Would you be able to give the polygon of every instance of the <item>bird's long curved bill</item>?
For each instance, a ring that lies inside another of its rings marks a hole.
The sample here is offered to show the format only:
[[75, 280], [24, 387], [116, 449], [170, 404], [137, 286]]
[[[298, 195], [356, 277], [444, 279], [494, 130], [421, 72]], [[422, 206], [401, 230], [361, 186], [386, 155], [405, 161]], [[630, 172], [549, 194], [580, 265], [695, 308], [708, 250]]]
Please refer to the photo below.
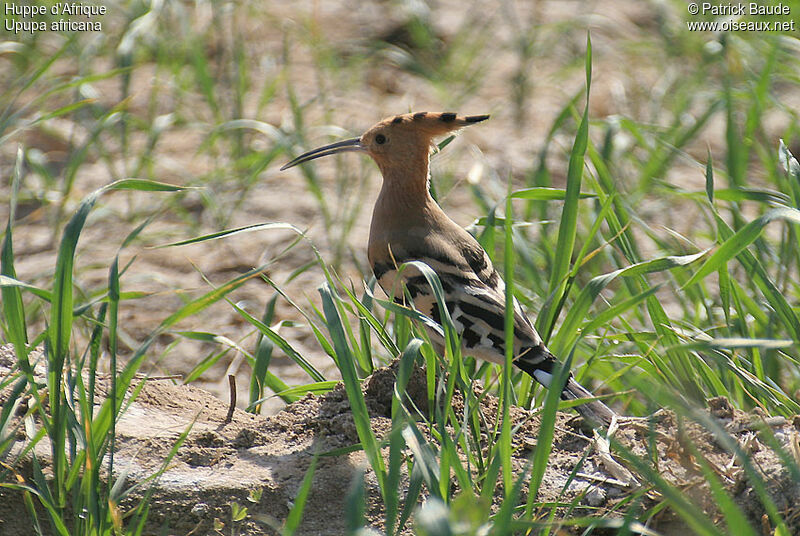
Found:
[[365, 151], [364, 147], [361, 143], [359, 138], [353, 138], [323, 146], [307, 152], [297, 157], [286, 164], [279, 169], [282, 171], [307, 161], [326, 156], [343, 152], [356, 151]]

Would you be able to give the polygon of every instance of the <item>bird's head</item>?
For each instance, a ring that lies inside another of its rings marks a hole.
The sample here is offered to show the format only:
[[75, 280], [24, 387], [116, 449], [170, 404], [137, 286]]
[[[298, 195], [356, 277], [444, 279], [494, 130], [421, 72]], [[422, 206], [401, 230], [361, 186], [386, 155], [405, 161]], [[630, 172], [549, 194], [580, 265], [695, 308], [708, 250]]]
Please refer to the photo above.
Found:
[[439, 113], [417, 112], [389, 117], [375, 124], [360, 137], [333, 143], [304, 153], [283, 166], [281, 170], [324, 156], [350, 151], [367, 152], [386, 175], [387, 170], [407, 168], [423, 161], [427, 171], [427, 158], [434, 139], [438, 137], [472, 124], [488, 119], [489, 115], [460, 116], [454, 113], [446, 112]]

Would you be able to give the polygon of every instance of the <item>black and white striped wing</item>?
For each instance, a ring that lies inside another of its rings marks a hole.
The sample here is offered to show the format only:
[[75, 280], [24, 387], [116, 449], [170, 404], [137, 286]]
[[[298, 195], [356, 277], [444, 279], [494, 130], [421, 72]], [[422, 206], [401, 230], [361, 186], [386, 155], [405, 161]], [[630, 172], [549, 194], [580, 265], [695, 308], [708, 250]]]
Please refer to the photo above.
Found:
[[[394, 255], [397, 265], [412, 261], [424, 262], [437, 274], [443, 287], [447, 309], [460, 336], [465, 354], [496, 363], [505, 363], [505, 284], [480, 246], [475, 242], [458, 249], [451, 247], [430, 247], [423, 250], [405, 250], [398, 248]], [[438, 305], [425, 277], [413, 266], [406, 267], [398, 279], [395, 264], [375, 263], [373, 269], [381, 287], [398, 301], [404, 301], [403, 283], [416, 309], [441, 324]], [[554, 358], [543, 345], [541, 339], [515, 298], [514, 303], [514, 348], [515, 364], [545, 385], [549, 385], [550, 375]], [[431, 341], [443, 344], [440, 334], [431, 331]]]

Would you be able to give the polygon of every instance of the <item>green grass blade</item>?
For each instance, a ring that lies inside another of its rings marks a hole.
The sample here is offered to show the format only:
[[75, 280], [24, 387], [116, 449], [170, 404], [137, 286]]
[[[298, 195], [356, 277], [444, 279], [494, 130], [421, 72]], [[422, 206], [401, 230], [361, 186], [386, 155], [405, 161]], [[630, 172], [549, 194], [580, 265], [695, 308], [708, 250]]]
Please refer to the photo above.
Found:
[[713, 160], [711, 154], [710, 147], [707, 153], [707, 160], [705, 176], [706, 178], [706, 193], [709, 201], [713, 206], [714, 200], [714, 191], [713, 168]]
[[446, 301], [444, 291], [440, 280], [436, 272], [423, 262], [419, 261], [412, 261], [402, 264], [401, 270], [407, 266], [412, 266], [419, 270], [426, 279], [427, 283], [430, 285], [437, 303], [441, 320], [441, 327], [449, 351], [451, 355], [460, 355], [460, 345], [457, 333], [453, 324], [449, 311], [446, 306]]
[[[506, 205], [504, 257], [505, 301], [504, 336], [505, 349], [504, 364], [502, 372], [499, 410], [500, 434], [498, 452], [502, 460], [505, 500], [510, 501], [513, 488], [513, 468], [511, 462], [511, 430], [510, 407], [512, 403], [512, 376], [514, 372], [513, 362], [514, 358], [515, 341], [514, 328], [516, 304], [514, 296], [514, 250], [511, 224], [513, 217], [513, 209], [511, 198], [507, 197]], [[509, 190], [512, 183], [509, 177]]]
[[570, 353], [567, 359], [554, 372], [551, 385], [547, 392], [541, 414], [540, 426], [537, 436], [536, 446], [531, 459], [532, 463], [531, 475], [528, 487], [529, 488], [525, 512], [525, 518], [531, 518], [534, 503], [543, 480], [548, 462], [553, 446], [554, 430], [561, 392], [569, 377], [574, 354]]
[[[420, 353], [420, 349], [423, 343], [421, 339], [413, 338], [407, 345], [401, 355], [392, 400], [392, 429], [389, 436], [389, 464], [386, 481], [387, 492], [384, 500], [386, 512], [386, 534], [393, 534], [398, 514], [399, 504], [399, 491], [401, 484], [401, 468], [403, 463], [405, 444], [402, 431], [409, 416], [404, 404], [406, 388], [411, 376], [415, 362]], [[397, 527], [400, 531], [403, 522]], [[406, 496], [406, 501], [410, 500]]]
[[[350, 289], [343, 287], [343, 289], [352, 303], [356, 308], [361, 318], [369, 325], [372, 330], [379, 338], [381, 343], [387, 350], [390, 354], [395, 355], [399, 354], [400, 350], [397, 345], [383, 325], [375, 316], [373, 312], [363, 304]], [[371, 301], [375, 301], [374, 296], [370, 290], [366, 288], [365, 298]]]
[[562, 296], [566, 289], [566, 281], [569, 271], [576, 236], [578, 213], [578, 202], [580, 194], [585, 155], [588, 143], [589, 113], [589, 98], [591, 83], [591, 73], [592, 53], [590, 37], [587, 33], [587, 43], [585, 63], [586, 69], [586, 101], [583, 114], [570, 155], [567, 176], [566, 195], [560, 221], [553, 265], [550, 277], [548, 295], [552, 297], [543, 307], [537, 320], [537, 329], [546, 342], [549, 338], [558, 315]]
[[316, 382], [324, 381], [325, 377], [281, 336], [274, 330], [262, 322], [234, 303], [229, 302], [232, 307], [244, 318], [257, 329], [296, 363]]
[[[568, 195], [567, 191], [563, 189], [548, 187], [532, 187], [527, 189], [517, 190], [510, 194], [510, 198], [520, 199], [546, 201], [555, 200], [566, 200]], [[582, 192], [578, 192], [578, 199], [596, 198], [597, 194]]]
[[[567, 314], [565, 319], [551, 345], [551, 349], [555, 355], [564, 355], [569, 351], [569, 347], [576, 341], [579, 327], [586, 317], [591, 305], [600, 293], [607, 285], [620, 276], [633, 277], [648, 273], [666, 271], [674, 268], [687, 266], [697, 261], [707, 254], [707, 250], [695, 254], [682, 256], [669, 256], [641, 262], [609, 273], [594, 277], [581, 291]], [[645, 292], [641, 297], [646, 299], [652, 294]]]
[[[48, 519], [52, 521], [58, 534], [62, 536], [70, 536], [70, 532], [66, 525], [61, 518], [59, 514], [58, 509], [53, 503], [40, 493], [38, 489], [25, 485], [1, 482], [0, 488], [18, 491], [25, 493], [25, 503], [27, 508], [32, 509], [34, 504], [29, 499], [30, 495], [36, 496], [40, 503], [48, 513]], [[39, 523], [34, 511], [31, 513], [37, 528]], [[41, 534], [41, 528], [37, 531]]]
[[283, 390], [275, 391], [275, 395], [290, 402], [297, 400], [308, 394], [321, 395], [333, 390], [339, 382], [338, 380], [326, 380], [323, 381], [294, 386], [286, 386]]
[[314, 455], [295, 498], [294, 503], [288, 514], [284, 527], [283, 534], [287, 536], [293, 535], [299, 526], [306, 506], [307, 499], [310, 493], [318, 460], [318, 456]]
[[161, 331], [168, 329], [179, 322], [193, 315], [224, 298], [227, 294], [240, 287], [249, 280], [260, 276], [265, 267], [261, 266], [253, 269], [229, 281], [183, 306], [177, 311], [173, 313], [160, 324], [159, 328]]
[[[173, 459], [177, 454], [180, 448], [185, 442], [188, 437], [190, 432], [194, 425], [195, 421], [192, 421], [178, 437], [173, 444], [158, 469], [149, 479], [151, 484], [135, 509], [130, 519], [127, 523], [127, 529], [130, 534], [134, 530], [133, 534], [141, 534], [144, 528], [144, 524], [147, 519], [152, 498], [155, 493], [158, 489], [158, 481], [170, 466]], [[143, 485], [148, 481], [146, 480], [140, 483]]]
[[602, 311], [593, 315], [581, 328], [581, 337], [611, 323], [613, 319], [619, 316], [624, 312], [646, 300], [660, 289], [661, 285], [650, 287], [650, 288]]
[[118, 180], [112, 183], [103, 188], [102, 191], [123, 190], [150, 192], [177, 192], [197, 189], [193, 187], [180, 186], [151, 180], [131, 178]]
[[0, 253], [0, 285], [0, 294], [3, 304], [2, 312], [4, 316], [7, 328], [8, 340], [14, 345], [16, 354], [24, 371], [32, 381], [31, 369], [28, 360], [28, 340], [23, 301], [19, 287], [6, 284], [11, 281], [16, 281], [16, 274], [14, 266], [13, 237], [12, 232], [23, 157], [21, 146], [17, 151], [17, 157], [12, 178], [12, 192], [8, 219]]
[[51, 438], [52, 466], [54, 482], [55, 502], [59, 508], [64, 508], [66, 501], [66, 480], [68, 464], [65, 452], [68, 423], [68, 409], [63, 387], [64, 367], [69, 351], [73, 319], [73, 264], [78, 240], [89, 212], [95, 204], [100, 192], [96, 191], [88, 196], [81, 204], [64, 229], [57, 256], [49, 327], [45, 349], [48, 366], [48, 386], [53, 434]]
[[301, 236], [305, 236], [305, 233], [293, 225], [284, 223], [263, 223], [261, 224], [255, 224], [227, 230], [216, 232], [193, 238], [176, 242], [156, 246], [156, 248], [160, 248], [175, 247], [223, 238], [233, 236], [239, 234], [267, 230], [279, 229], [290, 230]]
[[[744, 267], [746, 271], [770, 304], [777, 313], [795, 340], [800, 340], [800, 321], [783, 294], [773, 283], [763, 265], [746, 249], [742, 249], [739, 253], [737, 259]], [[716, 219], [720, 233], [724, 237], [730, 237], [734, 231], [716, 214]]]
[[439, 476], [441, 474], [439, 465], [436, 456], [431, 447], [425, 440], [422, 434], [413, 422], [409, 422], [402, 432], [406, 443], [414, 456], [414, 471], [419, 471], [420, 477], [427, 487], [432, 496], [441, 500], [441, 488]]
[[353, 417], [358, 435], [370, 464], [374, 471], [383, 495], [387, 492], [385, 483], [386, 475], [385, 465], [375, 436], [371, 428], [369, 415], [356, 371], [354, 358], [348, 346], [341, 317], [334, 301], [333, 293], [330, 287], [326, 284], [318, 289], [322, 299], [327, 326], [333, 342], [337, 357], [337, 361], [349, 400]]
[[762, 216], [750, 222], [723, 242], [717, 249], [698, 270], [682, 287], [686, 288], [696, 283], [710, 274], [720, 269], [722, 265], [736, 256], [760, 236], [766, 225], [776, 220], [781, 220], [800, 225], [800, 210], [787, 207], [779, 207], [771, 210]]
[[[274, 347], [274, 343], [260, 333], [256, 343], [256, 350], [252, 367], [252, 375], [250, 384], [249, 403], [249, 407], [253, 407], [256, 401], [263, 398], [266, 378], [271, 360]], [[270, 325], [274, 319], [275, 307], [277, 302], [278, 294], [276, 293], [267, 302], [264, 313], [261, 320], [264, 325]], [[260, 406], [253, 408], [253, 412], [260, 413]]]
[[[357, 536], [357, 531], [365, 525], [365, 509], [366, 494], [363, 470], [356, 470], [353, 475], [345, 500], [345, 528], [347, 536]], [[390, 530], [387, 526], [387, 533], [391, 534]]]
[[[0, 288], [12, 287], [26, 290], [37, 296], [45, 301], [50, 302], [52, 301], [52, 293], [49, 291], [4, 275], [0, 275]], [[13, 250], [9, 251], [8, 255], [13, 255]], [[4, 249], [6, 246], [4, 243]]]

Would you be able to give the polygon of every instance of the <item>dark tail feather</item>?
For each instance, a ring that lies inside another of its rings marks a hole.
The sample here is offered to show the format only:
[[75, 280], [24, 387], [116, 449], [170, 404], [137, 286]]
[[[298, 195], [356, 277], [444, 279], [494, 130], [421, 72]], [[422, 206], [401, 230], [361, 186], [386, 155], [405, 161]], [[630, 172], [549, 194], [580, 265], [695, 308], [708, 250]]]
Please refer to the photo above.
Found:
[[[542, 343], [536, 346], [525, 348], [519, 357], [513, 363], [545, 387], [549, 389], [553, 380], [553, 372], [558, 363], [555, 358]], [[598, 400], [594, 400], [575, 406], [575, 410], [586, 420], [595, 425], [602, 425], [608, 427], [616, 415], [614, 411]], [[578, 383], [571, 374], [561, 394], [562, 400], [572, 400], [588, 398], [595, 398], [593, 394]]]
[[[612, 420], [617, 414], [602, 402], [598, 400], [594, 400], [577, 406], [575, 406], [575, 410], [586, 420], [596, 424], [602, 425], [607, 427], [611, 424]], [[570, 377], [561, 394], [562, 399], [567, 400], [573, 400], [587, 398], [594, 398], [594, 395], [578, 383], [574, 378]]]

